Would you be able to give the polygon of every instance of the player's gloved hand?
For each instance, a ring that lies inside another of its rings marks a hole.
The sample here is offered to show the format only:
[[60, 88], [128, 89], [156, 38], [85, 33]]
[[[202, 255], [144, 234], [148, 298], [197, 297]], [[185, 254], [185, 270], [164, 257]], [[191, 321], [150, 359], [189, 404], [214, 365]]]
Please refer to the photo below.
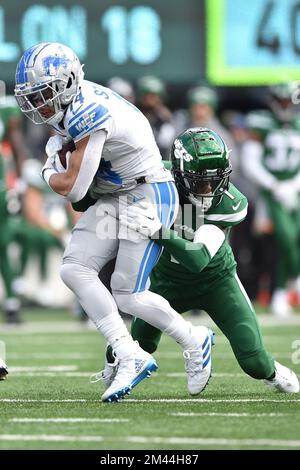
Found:
[[64, 173], [67, 171], [69, 163], [69, 160], [71, 156], [71, 152], [70, 151], [65, 154], [66, 162], [66, 167], [63, 166], [60, 159], [59, 154], [55, 154], [55, 155], [53, 158], [53, 165], [55, 169], [56, 169], [58, 173]]
[[66, 141], [67, 140], [63, 137], [59, 135], [54, 135], [56, 136], [52, 136], [49, 138], [45, 148], [45, 151], [47, 155], [47, 157], [55, 157], [55, 156], [59, 150], [61, 150]]
[[138, 232], [146, 238], [153, 236], [161, 227], [162, 225], [157, 214], [156, 206], [148, 202], [140, 202], [139, 204], [128, 206], [125, 211], [122, 212], [119, 217], [120, 223], [130, 229]]
[[298, 194], [297, 190], [293, 187], [293, 185], [288, 182], [282, 181], [284, 182], [279, 182], [276, 184], [276, 188], [274, 188], [273, 193], [275, 199], [280, 203], [288, 210], [290, 211], [296, 209], [299, 203]]

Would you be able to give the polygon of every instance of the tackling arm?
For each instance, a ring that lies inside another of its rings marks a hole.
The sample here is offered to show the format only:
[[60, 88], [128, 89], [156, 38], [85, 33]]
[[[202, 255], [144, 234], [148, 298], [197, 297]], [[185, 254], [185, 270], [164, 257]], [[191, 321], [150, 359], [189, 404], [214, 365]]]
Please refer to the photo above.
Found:
[[195, 233], [193, 242], [180, 238], [177, 232], [166, 228], [161, 223], [156, 212], [156, 208], [149, 203], [143, 201], [138, 205], [131, 205], [121, 214], [119, 218], [121, 224], [125, 225], [128, 229], [138, 231], [144, 238], [148, 237], [165, 247], [170, 254], [183, 266], [190, 271], [197, 273], [201, 272], [215, 255], [225, 240], [225, 233], [215, 225], [207, 224], [201, 226]]
[[192, 242], [181, 238], [175, 231], [162, 227], [160, 230], [160, 236], [158, 240], [153, 235], [153, 239], [166, 248], [169, 253], [185, 268], [194, 273], [199, 273], [206, 267], [222, 245], [225, 239], [224, 232], [216, 226], [207, 224], [200, 227], [195, 234], [194, 241]]

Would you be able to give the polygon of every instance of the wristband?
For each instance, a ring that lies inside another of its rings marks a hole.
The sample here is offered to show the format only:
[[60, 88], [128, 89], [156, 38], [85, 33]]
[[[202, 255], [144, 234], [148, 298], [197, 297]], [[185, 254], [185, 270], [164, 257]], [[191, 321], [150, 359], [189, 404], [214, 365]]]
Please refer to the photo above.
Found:
[[47, 183], [47, 185], [51, 188], [50, 184], [49, 183], [50, 178], [53, 174], [57, 174], [57, 172], [52, 168], [44, 168], [41, 172], [41, 176], [43, 180]]

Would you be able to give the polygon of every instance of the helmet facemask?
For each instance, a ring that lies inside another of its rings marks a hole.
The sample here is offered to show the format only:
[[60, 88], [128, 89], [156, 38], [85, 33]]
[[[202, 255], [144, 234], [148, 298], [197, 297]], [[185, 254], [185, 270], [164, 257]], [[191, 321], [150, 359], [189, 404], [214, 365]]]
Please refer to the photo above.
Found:
[[204, 212], [208, 210], [213, 206], [215, 206], [219, 203], [224, 192], [228, 190], [229, 180], [229, 176], [232, 170], [231, 165], [225, 170], [221, 169], [207, 170], [198, 173], [194, 172], [182, 172], [179, 170], [174, 170], [174, 177], [179, 193], [190, 202], [194, 205], [198, 207]]
[[[52, 124], [60, 122], [63, 117], [66, 106], [62, 104], [62, 96], [64, 92], [65, 84], [62, 80], [55, 80], [52, 82], [48, 82], [24, 91], [19, 94], [16, 91], [16, 99], [23, 113], [36, 124], [43, 124], [45, 123]], [[60, 88], [63, 91], [59, 91]]]

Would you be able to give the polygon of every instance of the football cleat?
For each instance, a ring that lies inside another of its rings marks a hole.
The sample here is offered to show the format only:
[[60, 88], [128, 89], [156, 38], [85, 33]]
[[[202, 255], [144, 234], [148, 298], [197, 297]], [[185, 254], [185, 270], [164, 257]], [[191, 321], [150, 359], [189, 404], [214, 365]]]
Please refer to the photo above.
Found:
[[101, 380], [103, 381], [106, 390], [107, 389], [108, 389], [112, 383], [115, 378], [117, 372], [119, 361], [114, 355], [115, 360], [113, 361], [115, 362], [109, 362], [106, 354], [105, 360], [104, 369], [101, 371], [90, 376], [90, 381], [91, 383], [95, 383]]
[[123, 359], [119, 359], [119, 361], [116, 374], [111, 384], [101, 397], [102, 402], [114, 402], [124, 398], [126, 394], [130, 394], [131, 390], [146, 378], [151, 376], [152, 372], [156, 371], [158, 367], [155, 360], [151, 355], [144, 351], [139, 347], [137, 347], [136, 353], [132, 356]]
[[280, 392], [287, 393], [298, 393], [300, 388], [299, 385], [299, 381], [297, 375], [290, 369], [286, 367], [275, 361], [275, 377], [270, 380], [264, 380], [264, 383]]
[[191, 395], [197, 395], [203, 391], [207, 385], [211, 376], [212, 363], [211, 360], [211, 348], [214, 343], [213, 338], [214, 334], [211, 329], [203, 326], [194, 327], [194, 334], [199, 343], [199, 347], [191, 350], [186, 350], [182, 352], [185, 360], [185, 369], [187, 374], [188, 390]]
[[0, 358], [0, 380], [2, 380], [6, 379], [6, 377], [8, 373], [7, 365], [6, 365], [4, 361]]

